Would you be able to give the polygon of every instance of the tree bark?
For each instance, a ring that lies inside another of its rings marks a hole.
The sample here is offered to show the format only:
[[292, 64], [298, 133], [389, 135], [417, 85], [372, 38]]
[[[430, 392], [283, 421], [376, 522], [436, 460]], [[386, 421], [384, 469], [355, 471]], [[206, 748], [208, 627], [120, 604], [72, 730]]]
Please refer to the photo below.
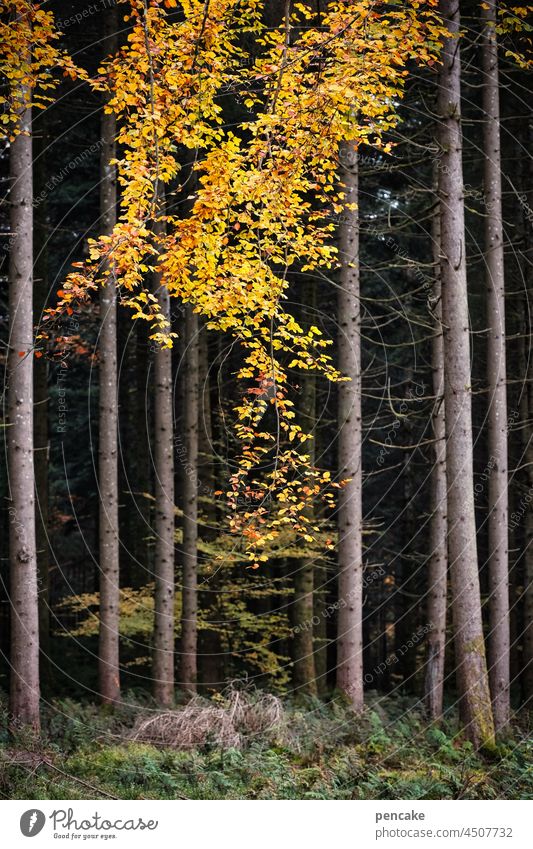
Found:
[[[101, 324], [99, 343], [99, 493], [100, 619], [99, 652], [99, 685], [103, 703], [114, 703], [120, 700], [119, 639], [119, 537], [118, 484], [117, 309], [117, 295], [113, 268], [111, 262], [105, 269], [107, 276], [100, 295]], [[114, 114], [103, 113], [101, 124], [101, 181], [100, 185], [101, 233], [106, 236], [111, 233], [116, 222], [116, 169], [111, 163], [115, 156], [116, 121]], [[116, 10], [108, 10], [104, 18], [104, 39], [106, 46], [105, 56], [116, 48]]]
[[[533, 209], [533, 162], [530, 156], [524, 176], [524, 183], [526, 187], [524, 213], [524, 253], [523, 272], [525, 280], [525, 297], [523, 305], [525, 339], [523, 343], [523, 364], [524, 384], [521, 395], [521, 431], [523, 435], [523, 453], [521, 461], [524, 465], [524, 480], [525, 490], [520, 499], [516, 518], [512, 517], [512, 527], [521, 522], [521, 515], [525, 512], [524, 529], [524, 588], [523, 615], [524, 619], [522, 673], [522, 681], [524, 704], [531, 708], [533, 701], [533, 506], [531, 502], [533, 495], [533, 436], [531, 431], [533, 420], [533, 354], [530, 347], [533, 330], [530, 304], [533, 297], [533, 221], [526, 211]], [[526, 130], [526, 148], [531, 150], [533, 143], [533, 126], [530, 121]]]
[[[48, 383], [49, 373], [47, 356], [35, 358], [33, 383], [34, 389], [34, 462], [36, 505], [36, 541], [38, 576], [40, 666], [40, 678], [41, 690], [46, 691], [50, 689], [52, 674], [50, 655], [50, 552], [48, 521], [49, 517], [49, 482], [48, 477], [50, 448], [49, 443], [49, 390]], [[41, 113], [38, 133], [33, 136], [34, 182], [34, 195], [41, 200], [34, 208], [33, 246], [34, 250], [34, 323], [37, 333], [47, 305], [48, 289], [48, 240], [49, 228], [48, 205], [46, 196], [47, 164], [46, 152], [48, 143], [46, 128], [46, 113]]]
[[183, 480], [183, 551], [182, 555], [183, 571], [181, 646], [181, 680], [183, 688], [190, 693], [195, 693], [197, 688], [197, 615], [198, 607], [197, 574], [198, 502], [197, 470], [198, 466], [198, 401], [199, 397], [198, 374], [199, 370], [198, 349], [198, 317], [188, 304], [186, 309], [185, 402], [185, 462]]
[[440, 10], [450, 35], [444, 41], [439, 86], [438, 104], [441, 157], [439, 165], [439, 195], [441, 206], [441, 266], [445, 367], [444, 393], [447, 443], [448, 539], [452, 594], [452, 605], [458, 688], [462, 717], [469, 738], [476, 746], [493, 743], [494, 731], [482, 623], [473, 486], [473, 447], [471, 407], [470, 335], [466, 269], [462, 157], [460, 44], [458, 39], [460, 23], [458, 0], [440, 0]]
[[[338, 554], [339, 564], [338, 597], [339, 603], [337, 661], [337, 687], [347, 696], [356, 711], [363, 708], [363, 663], [362, 630], [363, 575], [362, 548], [362, 452], [360, 321], [359, 280], [359, 226], [358, 211], [349, 209], [346, 205], [339, 231], [339, 246], [341, 266], [338, 306], [339, 336], [339, 370], [351, 380], [339, 383], [339, 435], [338, 448], [339, 480], [350, 480], [340, 491], [338, 509]], [[357, 153], [352, 142], [341, 145], [341, 176], [347, 204], [357, 203], [358, 197]]]
[[508, 726], [510, 715], [510, 641], [509, 608], [508, 519], [508, 462], [505, 323], [505, 291], [501, 175], [499, 88], [498, 55], [496, 28], [497, 17], [496, 0], [488, 0], [482, 10], [484, 26], [482, 51], [484, 132], [485, 257], [486, 267], [487, 313], [488, 452], [489, 456], [488, 553], [489, 609], [490, 632], [488, 644], [489, 650], [489, 673], [495, 729], [499, 733]]
[[[10, 713], [12, 726], [29, 726], [38, 731], [40, 726], [39, 705], [39, 625], [37, 564], [35, 526], [33, 403], [33, 281], [32, 277], [33, 255], [32, 244], [33, 230], [32, 121], [31, 106], [20, 110], [19, 132], [10, 147], [10, 222], [11, 238], [9, 264], [9, 340], [7, 369], [8, 391], [8, 449], [10, 577], [11, 639]], [[28, 105], [31, 101], [31, 91], [24, 84], [20, 90], [21, 99]]]
[[[154, 458], [155, 486], [155, 604], [153, 670], [154, 698], [161, 707], [170, 707], [174, 700], [174, 542], [175, 520], [174, 491], [172, 372], [172, 349], [162, 348], [155, 352], [154, 359], [155, 400], [154, 405], [154, 429], [155, 435]], [[161, 283], [161, 276], [157, 271], [154, 275], [154, 293], [157, 297], [160, 313], [164, 315], [170, 323], [170, 297], [168, 289]], [[164, 222], [156, 221], [153, 232], [157, 236], [163, 236], [165, 231]], [[160, 190], [160, 212], [164, 211], [164, 192]]]
[[434, 402], [432, 413], [432, 428], [434, 443], [434, 452], [431, 476], [430, 552], [428, 574], [427, 622], [430, 627], [427, 643], [427, 653], [425, 687], [425, 704], [429, 718], [434, 721], [441, 720], [443, 708], [444, 674], [446, 638], [447, 576], [448, 557], [447, 552], [446, 456], [444, 392], [444, 362], [440, 262], [440, 205], [438, 202], [432, 223], [432, 234], [434, 269], [433, 307], [434, 323], [434, 333], [432, 341], [432, 375]]
[[[294, 564], [293, 639], [293, 684], [296, 694], [317, 695], [317, 684], [315, 667], [313, 610], [314, 590], [314, 557], [304, 557]], [[316, 380], [314, 372], [307, 372], [302, 379], [303, 384], [300, 402], [301, 426], [305, 433], [310, 431], [316, 421]], [[305, 452], [309, 457], [310, 464], [315, 465], [315, 443], [313, 439], [305, 443]], [[310, 520], [313, 516], [313, 510], [311, 506], [306, 513]], [[312, 284], [308, 287], [307, 294], [312, 295]], [[307, 297], [306, 302], [311, 306], [311, 297]]]

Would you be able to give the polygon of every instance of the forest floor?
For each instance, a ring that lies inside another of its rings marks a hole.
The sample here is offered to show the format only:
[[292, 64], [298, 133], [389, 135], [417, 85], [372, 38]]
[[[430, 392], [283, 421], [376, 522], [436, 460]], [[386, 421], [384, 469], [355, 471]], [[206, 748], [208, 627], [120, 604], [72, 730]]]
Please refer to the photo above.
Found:
[[6, 710], [3, 706], [0, 733], [0, 797], [16, 799], [287, 799], [529, 799], [533, 798], [533, 739], [529, 731], [530, 715], [522, 714], [508, 738], [489, 753], [479, 754], [457, 733], [453, 715], [440, 728], [428, 727], [418, 702], [406, 697], [369, 697], [364, 714], [356, 718], [342, 702], [310, 700], [299, 706], [262, 694], [239, 704], [246, 727], [235, 727], [235, 703], [216, 699], [197, 702], [192, 714], [168, 714], [162, 719], [147, 702], [131, 696], [125, 706], [113, 711], [67, 699], [52, 701], [43, 711], [43, 727], [40, 739], [27, 734], [8, 735]]

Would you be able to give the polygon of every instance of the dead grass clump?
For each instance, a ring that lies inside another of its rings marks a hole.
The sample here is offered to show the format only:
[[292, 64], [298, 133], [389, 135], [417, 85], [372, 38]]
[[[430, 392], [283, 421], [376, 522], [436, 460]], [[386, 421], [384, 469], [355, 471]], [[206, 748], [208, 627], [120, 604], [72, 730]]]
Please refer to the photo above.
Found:
[[282, 703], [276, 696], [231, 688], [220, 702], [210, 702], [196, 696], [183, 708], [158, 713], [149, 717], [139, 717], [131, 733], [131, 740], [147, 743], [155, 746], [186, 750], [202, 748], [210, 744], [224, 749], [231, 748], [241, 749], [252, 739], [268, 732], [282, 723], [284, 716]]

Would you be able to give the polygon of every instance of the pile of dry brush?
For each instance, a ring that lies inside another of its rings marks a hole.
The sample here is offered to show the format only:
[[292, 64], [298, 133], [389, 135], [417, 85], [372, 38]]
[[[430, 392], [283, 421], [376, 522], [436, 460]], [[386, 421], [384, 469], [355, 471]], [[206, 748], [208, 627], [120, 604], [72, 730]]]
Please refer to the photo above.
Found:
[[226, 749], [231, 748], [241, 749], [253, 738], [280, 727], [284, 718], [284, 709], [280, 699], [273, 695], [230, 688], [220, 702], [210, 702], [196, 696], [184, 707], [155, 714], [150, 717], [140, 717], [131, 732], [130, 739], [156, 746], [185, 750], [201, 748], [209, 744]]

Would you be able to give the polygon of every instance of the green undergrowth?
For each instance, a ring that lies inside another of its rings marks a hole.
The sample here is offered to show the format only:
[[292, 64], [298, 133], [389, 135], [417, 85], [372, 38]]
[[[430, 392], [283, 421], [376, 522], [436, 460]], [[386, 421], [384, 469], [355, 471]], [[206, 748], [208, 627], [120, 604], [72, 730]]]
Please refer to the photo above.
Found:
[[418, 705], [408, 698], [371, 698], [363, 716], [354, 716], [346, 705], [335, 699], [325, 703], [313, 699], [302, 705], [283, 703], [280, 721], [267, 730], [244, 738], [239, 748], [224, 748], [208, 740], [201, 748], [182, 750], [131, 740], [132, 729], [141, 716], [150, 716], [154, 708], [148, 701], [131, 697], [123, 708], [113, 711], [69, 700], [56, 701], [43, 709], [43, 731], [39, 740], [27, 734], [8, 735], [5, 702], [0, 728], [0, 793], [2, 798], [29, 799], [71, 799], [115, 797], [125, 799], [530, 799], [533, 795], [533, 743], [527, 729], [528, 716], [522, 717], [506, 741], [487, 757], [478, 753], [458, 734], [452, 717], [438, 728], [428, 726]]

